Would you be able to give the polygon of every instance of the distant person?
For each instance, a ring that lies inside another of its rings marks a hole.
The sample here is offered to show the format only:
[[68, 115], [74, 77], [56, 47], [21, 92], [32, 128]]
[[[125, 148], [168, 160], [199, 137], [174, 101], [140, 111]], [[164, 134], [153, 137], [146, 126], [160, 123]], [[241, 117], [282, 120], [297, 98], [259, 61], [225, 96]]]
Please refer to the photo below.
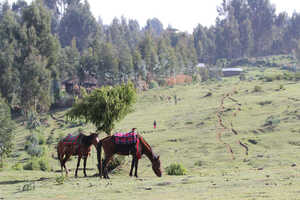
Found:
[[132, 128], [131, 133], [138, 133], [136, 132], [137, 128]]
[[157, 124], [155, 119], [153, 123], [154, 129], [156, 129], [156, 126]]

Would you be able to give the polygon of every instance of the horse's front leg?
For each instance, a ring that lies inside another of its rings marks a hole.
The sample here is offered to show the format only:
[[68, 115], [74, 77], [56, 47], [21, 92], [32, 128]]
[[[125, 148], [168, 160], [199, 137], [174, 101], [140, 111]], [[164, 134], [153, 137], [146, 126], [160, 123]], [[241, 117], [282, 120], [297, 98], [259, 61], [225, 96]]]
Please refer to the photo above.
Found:
[[139, 160], [136, 156], [134, 157], [135, 161], [135, 177], [138, 177], [137, 173], [138, 167], [138, 162]]
[[78, 169], [80, 165], [81, 156], [78, 156], [78, 160], [76, 169], [75, 174], [75, 178], [77, 178], [77, 175]]
[[130, 170], [129, 176], [132, 176], [132, 174], [135, 163], [134, 154], [132, 157], [131, 169]]
[[87, 177], [86, 170], [87, 156], [84, 156], [83, 160], [84, 158], [84, 176]]

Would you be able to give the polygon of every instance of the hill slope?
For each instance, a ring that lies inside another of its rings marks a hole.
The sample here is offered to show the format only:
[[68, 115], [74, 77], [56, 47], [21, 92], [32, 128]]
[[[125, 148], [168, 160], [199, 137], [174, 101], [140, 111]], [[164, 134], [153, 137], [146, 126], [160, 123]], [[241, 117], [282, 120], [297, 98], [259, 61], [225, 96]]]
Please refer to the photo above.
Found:
[[[63, 185], [57, 185], [55, 178], [60, 175], [58, 162], [51, 157], [50, 162], [54, 172], [24, 171], [6, 170], [0, 173], [1, 197], [5, 199], [105, 199], [232, 199], [295, 199], [299, 192], [299, 166], [298, 159], [300, 151], [300, 128], [298, 124], [300, 103], [299, 82], [280, 80], [266, 82], [256, 79], [249, 81], [240, 81], [234, 77], [219, 82], [193, 85], [162, 89], [156, 89], [140, 94], [136, 107], [136, 111], [128, 115], [117, 127], [122, 131], [127, 131], [135, 126], [153, 148], [155, 153], [160, 154], [163, 167], [168, 166], [172, 163], [181, 163], [187, 170], [187, 176], [168, 176], [164, 171], [163, 178], [157, 178], [152, 171], [150, 162], [145, 156], [141, 160], [139, 166], [139, 179], [128, 177], [131, 158], [127, 157], [125, 164], [120, 171], [111, 176], [111, 180], [102, 180], [91, 176], [96, 173], [96, 156], [94, 151], [88, 161], [88, 178], [83, 178], [83, 173], [79, 170], [79, 179], [74, 179], [74, 170]], [[232, 97], [241, 104], [239, 112], [233, 117], [237, 107], [234, 101], [225, 98], [223, 120], [228, 127], [232, 124], [238, 135], [228, 130], [222, 132], [221, 139], [232, 147], [235, 160], [233, 160], [225, 145], [217, 139], [218, 120], [216, 114], [220, 108], [222, 96], [233, 91]], [[49, 117], [48, 122], [50, 126], [43, 128], [41, 132], [48, 137], [52, 130], [55, 138], [77, 130], [74, 124], [63, 124]], [[30, 133], [19, 126], [16, 149], [21, 150], [24, 143], [24, 136]], [[264, 71], [249, 71], [247, 78], [259, 75], [278, 74], [283, 72], [272, 69]], [[35, 183], [35, 189], [27, 192], [21, 192], [23, 186], [31, 182]], [[237, 143], [238, 139], [249, 147], [249, 155], [245, 155], [245, 150]], [[16, 159], [10, 160], [12, 164], [26, 158], [26, 154], [22, 153]], [[74, 169], [77, 159], [73, 159], [66, 164]], [[93, 130], [93, 125], [83, 125], [84, 130], [88, 132]], [[58, 112], [53, 115], [62, 120], [64, 112]], [[50, 146], [50, 157], [54, 152], [55, 143]], [[157, 120], [157, 129], [153, 129], [153, 120]], [[174, 94], [178, 101], [176, 105], [174, 101]], [[207, 95], [210, 91], [211, 96]], [[169, 96], [171, 101], [167, 100]]]

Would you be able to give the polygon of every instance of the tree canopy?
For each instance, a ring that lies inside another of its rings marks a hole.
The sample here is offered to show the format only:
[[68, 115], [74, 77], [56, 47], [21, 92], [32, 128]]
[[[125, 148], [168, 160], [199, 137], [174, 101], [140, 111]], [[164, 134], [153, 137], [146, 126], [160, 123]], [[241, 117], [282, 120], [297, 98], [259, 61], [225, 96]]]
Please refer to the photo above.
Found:
[[11, 115], [9, 106], [5, 103], [4, 99], [0, 96], [0, 164], [1, 164], [3, 157], [9, 155], [13, 147], [13, 141], [14, 135], [13, 131], [15, 127], [14, 121], [11, 120]]
[[118, 121], [122, 120], [127, 114], [133, 111], [133, 106], [137, 99], [136, 91], [133, 84], [129, 82], [128, 84], [124, 84], [118, 85], [114, 87], [109, 86], [103, 87], [99, 89], [95, 89], [91, 94], [85, 96], [76, 103], [68, 113], [67, 115], [71, 120], [80, 119], [84, 119], [89, 122], [95, 125], [98, 131], [103, 131], [109, 135], [113, 129]]

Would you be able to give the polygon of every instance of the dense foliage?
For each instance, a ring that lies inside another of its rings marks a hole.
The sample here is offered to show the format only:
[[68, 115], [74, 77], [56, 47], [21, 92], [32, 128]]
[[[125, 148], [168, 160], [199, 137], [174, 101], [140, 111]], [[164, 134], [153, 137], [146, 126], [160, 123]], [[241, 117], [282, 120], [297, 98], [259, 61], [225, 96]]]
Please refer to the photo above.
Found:
[[115, 126], [116, 122], [121, 120], [129, 113], [133, 111], [133, 105], [136, 101], [137, 96], [134, 87], [132, 83], [123, 84], [113, 87], [109, 86], [103, 87], [99, 89], [94, 90], [90, 95], [85, 96], [76, 103], [68, 113], [68, 117], [71, 119], [77, 119], [84, 118], [87, 122], [91, 122], [96, 126], [98, 131], [103, 131], [109, 135]]
[[0, 168], [1, 166], [3, 157], [9, 155], [10, 151], [11, 152], [13, 145], [13, 140], [14, 136], [13, 131], [14, 127], [14, 123], [11, 119], [10, 109], [8, 105], [4, 102], [3, 98], [0, 97]]
[[[130, 80], [137, 84], [141, 79], [148, 84], [154, 81], [160, 82], [178, 74], [194, 75], [197, 70], [196, 64], [200, 62], [209, 65], [218, 65], [226, 60], [232, 60], [243, 57], [259, 56], [297, 52], [299, 38], [300, 14], [295, 12], [291, 17], [285, 12], [276, 14], [276, 9], [269, 0], [223, 0], [217, 9], [218, 15], [215, 25], [206, 28], [200, 24], [194, 28], [193, 33], [182, 32], [170, 26], [164, 28], [158, 18], [148, 19], [145, 27], [140, 27], [139, 23], [135, 20], [123, 18], [116, 18], [108, 25], [103, 24], [101, 18], [95, 19], [90, 10], [90, 6], [87, 1], [73, 0], [34, 0], [29, 6], [25, 0], [19, 0], [11, 5], [7, 2], [1, 3], [0, 16], [0, 92], [11, 108], [21, 109], [25, 115], [32, 112], [43, 112], [48, 110], [50, 106], [60, 101], [65, 95], [61, 90], [62, 82], [72, 78], [77, 78], [82, 81], [84, 80], [84, 72], [94, 77], [98, 85], [116, 85]], [[203, 81], [207, 80], [208, 71], [200, 69]]]

